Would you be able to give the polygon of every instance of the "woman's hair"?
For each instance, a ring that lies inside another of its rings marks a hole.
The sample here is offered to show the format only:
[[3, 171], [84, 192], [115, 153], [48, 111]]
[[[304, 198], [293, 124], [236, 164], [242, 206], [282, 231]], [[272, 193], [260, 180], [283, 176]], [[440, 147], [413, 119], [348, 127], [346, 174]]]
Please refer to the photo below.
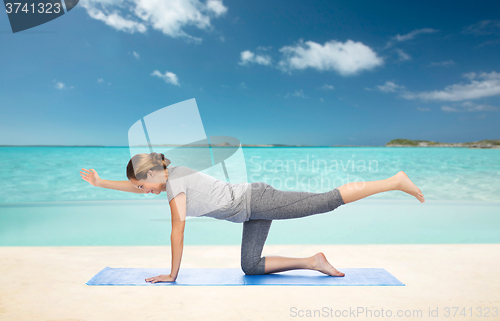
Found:
[[143, 180], [147, 180], [147, 174], [149, 170], [156, 171], [162, 170], [166, 171], [171, 162], [169, 159], [165, 158], [164, 154], [154, 152], [149, 154], [145, 153], [135, 154], [130, 160], [127, 166], [126, 173], [128, 179]]

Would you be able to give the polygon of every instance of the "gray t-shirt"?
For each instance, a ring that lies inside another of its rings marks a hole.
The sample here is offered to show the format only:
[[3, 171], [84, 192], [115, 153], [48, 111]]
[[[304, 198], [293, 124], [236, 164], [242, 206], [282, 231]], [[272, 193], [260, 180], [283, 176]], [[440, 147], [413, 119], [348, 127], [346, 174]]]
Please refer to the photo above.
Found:
[[180, 193], [184, 192], [186, 196], [186, 216], [196, 217], [201, 216], [206, 216], [238, 223], [247, 221], [250, 216], [250, 206], [251, 192], [250, 183], [246, 182], [233, 184], [220, 180], [201, 172], [182, 166], [169, 166], [169, 176], [166, 183], [166, 191], [169, 202]]

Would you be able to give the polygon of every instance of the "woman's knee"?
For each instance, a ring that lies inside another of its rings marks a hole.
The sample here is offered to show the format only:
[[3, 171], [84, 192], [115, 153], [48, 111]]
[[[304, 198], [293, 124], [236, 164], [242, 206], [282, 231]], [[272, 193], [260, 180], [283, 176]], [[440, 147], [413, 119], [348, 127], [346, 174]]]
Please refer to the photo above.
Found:
[[332, 209], [332, 210], [337, 208], [342, 205], [345, 205], [345, 203], [339, 189], [337, 188], [334, 189], [329, 192], [330, 193], [334, 196], [333, 197], [330, 206]]
[[251, 258], [250, 257], [244, 258], [242, 256], [241, 263], [241, 267], [243, 271], [246, 275], [255, 275], [264, 274], [264, 269], [265, 259], [264, 257], [260, 258], [255, 257]]

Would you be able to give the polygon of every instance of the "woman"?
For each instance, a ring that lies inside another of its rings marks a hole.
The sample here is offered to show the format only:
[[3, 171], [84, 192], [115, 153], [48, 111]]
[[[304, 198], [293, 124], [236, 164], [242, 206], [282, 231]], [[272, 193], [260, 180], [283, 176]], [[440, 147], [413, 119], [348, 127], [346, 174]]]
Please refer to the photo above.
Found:
[[314, 193], [278, 190], [263, 182], [231, 184], [183, 166], [169, 166], [171, 162], [160, 153], [136, 154], [129, 162], [126, 170], [128, 181], [112, 181], [100, 179], [95, 169], [86, 170], [82, 168], [81, 177], [94, 186], [136, 193], [153, 193], [158, 195], [165, 190], [170, 205], [172, 220], [171, 242], [172, 260], [171, 274], [147, 278], [146, 282], [172, 282], [176, 280], [179, 270], [182, 256], [185, 221], [186, 216], [206, 216], [244, 224], [241, 249], [241, 267], [246, 275], [264, 274], [297, 269], [307, 269], [316, 270], [328, 275], [341, 277], [345, 275], [330, 264], [322, 252], [306, 258], [293, 258], [277, 256], [260, 257], [272, 220], [297, 218], [331, 211], [340, 206], [380, 192], [399, 190], [416, 197], [422, 204], [425, 200], [422, 193], [403, 171], [383, 180], [364, 182], [360, 188], [357, 183], [348, 183], [325, 193]]

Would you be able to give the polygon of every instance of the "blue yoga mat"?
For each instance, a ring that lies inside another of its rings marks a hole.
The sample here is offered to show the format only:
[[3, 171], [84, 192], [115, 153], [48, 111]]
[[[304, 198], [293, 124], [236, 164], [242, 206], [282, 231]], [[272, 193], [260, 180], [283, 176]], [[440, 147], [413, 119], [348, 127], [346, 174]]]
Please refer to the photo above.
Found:
[[339, 270], [345, 273], [345, 277], [332, 277], [317, 271], [309, 270], [296, 270], [260, 275], [245, 275], [241, 269], [233, 268], [182, 268], [175, 282], [160, 282], [152, 284], [144, 279], [164, 274], [169, 274], [171, 269], [157, 268], [115, 268], [105, 267], [85, 284], [90, 285], [124, 285], [163, 286], [185, 285], [204, 286], [253, 285], [301, 285], [318, 286], [322, 285], [333, 286], [405, 286], [401, 282], [383, 268], [345, 268]]

